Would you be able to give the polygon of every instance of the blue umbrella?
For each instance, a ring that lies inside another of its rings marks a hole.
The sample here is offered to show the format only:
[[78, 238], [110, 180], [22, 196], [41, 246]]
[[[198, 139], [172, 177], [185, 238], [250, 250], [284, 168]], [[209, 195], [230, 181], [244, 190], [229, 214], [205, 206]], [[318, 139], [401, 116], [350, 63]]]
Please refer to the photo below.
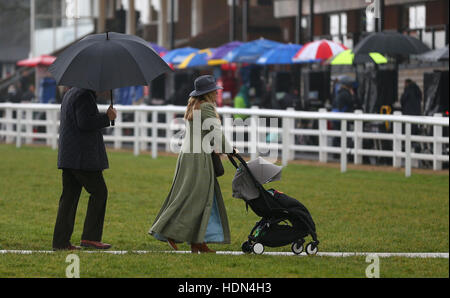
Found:
[[189, 67], [202, 66], [207, 66], [208, 64], [208, 58], [212, 56], [212, 51], [215, 49], [209, 48], [201, 50], [195, 53], [191, 53], [182, 63], [177, 66], [180, 69], [184, 69]]
[[163, 56], [163, 60], [167, 63], [174, 64], [179, 64], [183, 62], [189, 55], [198, 51], [199, 51], [199, 49], [188, 47], [183, 47], [185, 48], [180, 48], [172, 50], [167, 53]]
[[261, 38], [260, 39], [245, 43], [228, 53], [223, 59], [231, 63], [231, 62], [238, 63], [256, 63], [260, 56], [261, 56], [268, 51], [278, 46], [282, 45], [281, 43]]
[[302, 48], [302, 45], [294, 44], [283, 44], [272, 49], [263, 54], [257, 61], [256, 64], [262, 65], [273, 64], [293, 64], [292, 59], [297, 52]]

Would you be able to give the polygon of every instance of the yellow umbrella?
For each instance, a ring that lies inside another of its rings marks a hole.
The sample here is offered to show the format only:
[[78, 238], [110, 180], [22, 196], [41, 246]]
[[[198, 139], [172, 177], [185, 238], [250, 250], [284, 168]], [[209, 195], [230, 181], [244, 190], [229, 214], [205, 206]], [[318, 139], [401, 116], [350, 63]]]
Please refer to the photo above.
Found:
[[[354, 62], [355, 56], [352, 50], [346, 50], [337, 55], [333, 58], [332, 57], [330, 65], [352, 65]], [[371, 53], [367, 55], [363, 54], [358, 58], [356, 62], [358, 63], [373, 62], [377, 64], [385, 64], [388, 62], [387, 58], [382, 55], [379, 53]]]

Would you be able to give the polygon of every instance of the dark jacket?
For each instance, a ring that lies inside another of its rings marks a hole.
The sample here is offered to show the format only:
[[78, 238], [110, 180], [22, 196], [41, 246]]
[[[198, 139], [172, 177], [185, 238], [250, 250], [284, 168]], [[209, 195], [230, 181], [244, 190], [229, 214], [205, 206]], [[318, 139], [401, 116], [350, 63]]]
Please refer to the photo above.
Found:
[[350, 91], [345, 88], [341, 87], [337, 93], [336, 99], [334, 103], [333, 104], [333, 109], [336, 111], [343, 112], [347, 112], [349, 113], [353, 112], [354, 108], [354, 101], [353, 96], [350, 92]]
[[89, 90], [77, 88], [71, 88], [65, 95], [62, 102], [61, 109], [60, 129], [58, 159], [58, 169], [64, 168], [93, 171], [106, 170], [109, 166], [102, 134], [101, 129], [110, 126], [110, 121], [108, 117], [105, 113], [99, 113], [96, 102], [96, 96], [94, 92]]
[[407, 115], [420, 115], [422, 114], [421, 109], [422, 111], [421, 107], [422, 93], [419, 87], [414, 83], [410, 83], [404, 90], [404, 92], [401, 98], [402, 114]]

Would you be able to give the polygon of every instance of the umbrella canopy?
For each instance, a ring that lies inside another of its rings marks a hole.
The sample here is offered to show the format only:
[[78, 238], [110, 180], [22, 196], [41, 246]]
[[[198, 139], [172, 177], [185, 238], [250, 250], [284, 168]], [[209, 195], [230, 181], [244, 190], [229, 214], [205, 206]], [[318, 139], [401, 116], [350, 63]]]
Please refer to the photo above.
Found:
[[447, 47], [430, 51], [423, 54], [417, 56], [418, 59], [424, 61], [434, 62], [441, 61], [449, 60], [449, 48], [447, 45]]
[[169, 50], [164, 47], [160, 46], [154, 43], [150, 43], [150, 46], [161, 56], [165, 55], [168, 51]]
[[359, 55], [355, 58], [353, 51], [349, 49], [342, 52], [333, 58], [332, 57], [330, 65], [349, 65], [367, 63], [369, 62], [377, 64], [385, 64], [388, 62], [387, 58], [382, 55], [378, 53], [361, 54]]
[[259, 183], [264, 184], [271, 182], [281, 180], [281, 175], [282, 167], [274, 164], [267, 161], [262, 157], [258, 157], [258, 158], [254, 160], [247, 163], [247, 165], [254, 177]]
[[215, 49], [211, 57], [209, 58], [208, 63], [210, 65], [216, 65], [225, 64], [229, 62], [223, 59], [229, 52], [238, 47], [242, 45], [242, 42], [237, 41], [233, 41], [225, 44]]
[[47, 55], [41, 55], [41, 56], [23, 60], [18, 61], [17, 64], [19, 66], [33, 67], [40, 66], [50, 66], [56, 59], [56, 57]]
[[372, 33], [357, 44], [353, 51], [355, 55], [372, 53], [373, 52], [377, 52], [384, 55], [397, 56], [404, 56], [421, 54], [430, 50], [425, 44], [416, 38], [396, 32], [379, 32], [375, 33]]
[[177, 68], [182, 69], [188, 68], [189, 67], [204, 66], [208, 65], [208, 58], [212, 56], [213, 49], [207, 48], [209, 49], [203, 49], [191, 54], [180, 64], [179, 64]]
[[272, 49], [265, 53], [257, 60], [256, 64], [264, 65], [273, 64], [291, 64], [293, 63], [292, 59], [297, 52], [302, 48], [302, 45], [294, 44], [283, 44]]
[[190, 47], [183, 47], [185, 48], [180, 48], [172, 50], [166, 53], [163, 58], [165, 62], [176, 65], [182, 63], [190, 54], [195, 53], [200, 50], [199, 49]]
[[317, 41], [311, 42], [304, 45], [295, 55], [293, 59], [294, 62], [312, 62], [317, 61], [326, 60], [338, 54], [347, 49], [344, 45], [328, 40], [319, 40]]
[[[246, 201], [258, 198], [259, 196], [259, 192], [253, 181], [247, 171], [245, 167], [241, 164], [236, 172], [234, 177], [232, 181], [232, 196], [236, 198], [240, 198], [246, 200]], [[276, 181], [281, 179], [281, 175], [282, 167], [273, 164], [260, 157], [247, 163], [247, 167], [250, 169], [251, 173], [256, 180], [261, 184], [270, 183], [268, 182]]]
[[268, 51], [278, 46], [282, 45], [281, 43], [261, 38], [261, 39], [256, 40], [244, 43], [238, 47], [229, 52], [223, 59], [229, 62], [240, 63], [256, 63], [260, 56], [261, 56]]
[[103, 91], [130, 86], [147, 85], [155, 78], [161, 74], [170, 70], [170, 68], [154, 50], [149, 46], [148, 42], [136, 36], [117, 33], [108, 33], [104, 34], [97, 34], [88, 36], [67, 49], [61, 54], [51, 66], [49, 70], [54, 77], [58, 85], [62, 85], [83, 88], [98, 91]]

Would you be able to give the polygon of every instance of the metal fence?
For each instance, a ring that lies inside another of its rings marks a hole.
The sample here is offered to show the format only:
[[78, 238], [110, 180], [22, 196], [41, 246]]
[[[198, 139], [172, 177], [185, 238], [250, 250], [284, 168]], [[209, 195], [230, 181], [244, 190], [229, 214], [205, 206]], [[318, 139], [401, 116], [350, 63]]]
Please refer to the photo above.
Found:
[[[217, 108], [221, 116], [225, 135], [241, 153], [249, 153], [252, 159], [269, 151], [279, 156], [283, 165], [287, 165], [290, 160], [306, 158], [314, 158], [324, 163], [336, 158], [340, 160], [341, 171], [346, 172], [349, 161], [355, 164], [364, 164], [370, 157], [390, 163], [394, 167], [405, 167], [405, 176], [410, 177], [412, 167], [420, 167], [419, 161], [426, 162], [435, 170], [441, 170], [444, 164], [449, 162], [448, 148], [449, 144], [448, 133], [449, 119], [438, 114], [433, 117], [417, 116], [406, 116], [396, 112], [392, 115], [364, 114], [360, 111], [353, 113], [335, 113], [324, 110], [313, 112], [284, 110]], [[184, 128], [184, 122], [180, 120], [186, 108], [178, 106], [116, 106], [118, 115], [115, 127], [105, 129], [104, 138], [107, 145], [116, 149], [131, 148], [136, 156], [149, 149], [153, 158], [157, 158], [159, 151], [173, 151], [173, 145]], [[13, 143], [19, 148], [24, 144], [46, 144], [57, 150], [60, 106], [45, 104], [19, 104], [1, 103], [0, 108], [0, 142]], [[233, 115], [248, 115], [246, 121], [234, 121]], [[101, 105], [98, 110], [106, 112], [107, 106]], [[421, 134], [416, 134], [420, 127]], [[240, 132], [243, 137], [237, 137]]]

